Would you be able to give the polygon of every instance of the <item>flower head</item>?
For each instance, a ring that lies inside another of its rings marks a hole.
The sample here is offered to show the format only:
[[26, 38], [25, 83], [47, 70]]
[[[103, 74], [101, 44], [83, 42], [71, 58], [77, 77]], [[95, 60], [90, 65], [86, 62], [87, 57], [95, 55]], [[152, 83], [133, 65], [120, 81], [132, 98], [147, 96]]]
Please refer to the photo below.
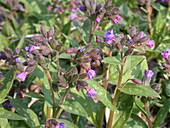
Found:
[[70, 20], [73, 20], [78, 17], [78, 15], [73, 13], [71, 13], [70, 18]]
[[36, 49], [40, 49], [39, 48], [38, 46], [30, 45], [28, 46], [26, 46], [25, 49], [27, 52], [30, 52]]
[[106, 42], [110, 44], [111, 43], [112, 43], [113, 38], [114, 40], [114, 36], [113, 29], [111, 29], [105, 33], [104, 37], [106, 40]]
[[17, 73], [17, 78], [21, 79], [21, 81], [25, 81], [26, 78], [28, 74], [28, 72], [22, 72], [18, 74]]
[[168, 0], [162, 0], [162, 2], [168, 2]]
[[62, 123], [56, 123], [55, 128], [66, 128], [65, 123], [61, 122]]
[[87, 88], [86, 91], [87, 89], [88, 96], [90, 99], [93, 95], [97, 94], [97, 91], [91, 88]]
[[163, 50], [161, 54], [164, 58], [168, 59], [170, 55], [170, 49], [166, 49], [168, 50]]
[[146, 77], [151, 78], [153, 77], [154, 73], [152, 70], [145, 70], [144, 73]]
[[101, 19], [100, 17], [97, 17], [95, 21], [98, 23], [102, 20]]
[[146, 42], [146, 45], [149, 47], [153, 47], [155, 44], [154, 40], [150, 40]]
[[75, 6], [73, 6], [72, 9], [73, 12], [76, 12], [77, 11], [77, 7]]
[[79, 8], [82, 12], [85, 8], [85, 6], [81, 4], [79, 7]]
[[91, 79], [92, 79], [93, 76], [96, 76], [96, 72], [95, 71], [91, 69], [87, 69], [86, 71], [88, 74], [88, 78]]

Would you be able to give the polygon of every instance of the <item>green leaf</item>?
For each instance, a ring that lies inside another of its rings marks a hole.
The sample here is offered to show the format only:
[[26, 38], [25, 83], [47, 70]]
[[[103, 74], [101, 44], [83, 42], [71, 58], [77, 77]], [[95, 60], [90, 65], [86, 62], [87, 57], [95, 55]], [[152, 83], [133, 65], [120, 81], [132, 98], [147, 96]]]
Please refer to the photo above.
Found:
[[134, 100], [133, 96], [129, 95], [128, 95], [121, 93], [120, 97], [119, 98], [117, 107], [118, 107], [116, 111], [114, 111], [114, 115], [113, 126], [112, 128], [122, 128], [123, 126], [127, 121], [131, 114], [133, 106], [133, 98]]
[[100, 104], [99, 103], [95, 103], [93, 99], [92, 98], [88, 98], [87, 95], [86, 91], [82, 89], [81, 91], [78, 91], [74, 88], [71, 89], [72, 95], [76, 101], [78, 101], [86, 111], [88, 115], [88, 120], [96, 125], [98, 125], [97, 118], [99, 115], [100, 108]]
[[138, 115], [132, 113], [130, 118], [129, 118], [127, 122], [123, 127], [124, 128], [148, 128], [148, 127], [144, 121], [143, 122], [143, 118], [142, 120]]
[[116, 57], [107, 57], [103, 59], [102, 62], [111, 64], [120, 65], [118, 64], [123, 64], [123, 63], [119, 61]]
[[0, 104], [6, 101], [8, 99], [0, 99]]
[[165, 119], [168, 112], [170, 108], [170, 99], [168, 99], [164, 104], [164, 105], [159, 111], [157, 115], [153, 124], [153, 128], [156, 128], [160, 126], [160, 125], [164, 120]]
[[64, 122], [66, 125], [65, 124], [66, 128], [79, 128], [77, 126], [70, 122], [66, 120], [62, 119], [57, 119], [58, 122]]
[[42, 94], [33, 92], [28, 92], [24, 93], [24, 96], [27, 97], [36, 98], [40, 100], [44, 100], [44, 96]]
[[5, 75], [3, 78], [2, 83], [3, 81], [3, 86], [0, 87], [0, 99], [4, 99], [10, 90], [12, 86], [14, 79], [14, 68], [11, 68]]
[[9, 98], [9, 99], [12, 104], [16, 110], [19, 114], [20, 115], [26, 118], [28, 120], [24, 122], [30, 127], [32, 128], [36, 128], [35, 127], [40, 125], [37, 115], [30, 109], [27, 108], [26, 104], [24, 104], [21, 100], [23, 99], [19, 100], [21, 99], [14, 99], [10, 97]]
[[0, 128], [11, 128], [7, 119], [1, 118], [0, 119]]
[[119, 88], [120, 91], [126, 94], [133, 95], [143, 96], [150, 97], [159, 97], [160, 98], [159, 94], [154, 90], [151, 88], [147, 86], [142, 85], [128, 84], [126, 85], [122, 88]]
[[10, 44], [10, 40], [5, 36], [1, 33], [0, 34], [0, 39], [1, 45], [0, 50], [4, 50], [4, 46], [9, 46]]
[[103, 31], [95, 30], [95, 32], [93, 32], [93, 35], [104, 37], [104, 32]]
[[86, 118], [87, 114], [85, 110], [80, 103], [72, 99], [68, 99], [61, 105], [60, 106], [61, 108], [70, 113], [81, 116], [85, 116]]
[[[53, 102], [52, 104], [52, 96], [50, 88], [49, 82], [43, 69], [39, 66], [35, 68], [33, 72], [34, 72], [37, 77], [39, 78], [42, 83], [44, 97], [47, 102], [52, 106]], [[56, 93], [54, 91], [56, 103], [56, 107], [57, 105], [58, 107], [59, 101], [58, 99], [59, 99]]]
[[27, 119], [17, 114], [10, 111], [8, 111], [2, 108], [0, 108], [0, 118], [4, 118], [12, 120], [25, 120]]
[[87, 18], [84, 23], [83, 26], [83, 33], [84, 41], [87, 42], [89, 41], [90, 31], [89, 33], [90, 27], [90, 20], [91, 19]]
[[110, 109], [112, 110], [116, 110], [116, 106], [115, 108], [112, 104], [112, 98], [111, 97], [103, 87], [99, 84], [97, 84], [99, 83], [93, 80], [85, 80], [88, 84], [89, 87], [92, 88], [97, 91], [96, 97], [97, 96], [99, 98], [102, 103]]
[[75, 40], [72, 38], [68, 36], [63, 33], [62, 34], [66, 39], [70, 41], [73, 48], [75, 47], [79, 47], [79, 45], [76, 40]]

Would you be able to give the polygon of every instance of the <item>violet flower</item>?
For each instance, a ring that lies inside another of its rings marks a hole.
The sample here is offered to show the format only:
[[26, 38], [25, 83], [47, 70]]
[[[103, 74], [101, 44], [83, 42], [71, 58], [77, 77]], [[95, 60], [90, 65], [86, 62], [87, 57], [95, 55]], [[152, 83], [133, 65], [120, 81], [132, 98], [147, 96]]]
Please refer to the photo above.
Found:
[[4, 106], [4, 108], [10, 107], [11, 108], [14, 106], [8, 101], [6, 102], [5, 102], [3, 106]]
[[113, 42], [111, 41], [115, 38], [114, 37], [113, 29], [111, 29], [105, 33], [104, 38], [105, 38], [107, 43], [109, 44]]
[[151, 70], [145, 70], [144, 73], [147, 78], [152, 78], [154, 74], [155, 73]]
[[55, 126], [55, 128], [66, 128], [65, 123], [61, 122], [62, 123], [57, 123]]
[[20, 4], [19, 7], [18, 11], [19, 10], [21, 11], [24, 10], [24, 6]]
[[119, 21], [116, 19], [111, 20], [116, 24], [118, 24]]
[[170, 49], [166, 49], [168, 50], [163, 50], [161, 54], [164, 58], [168, 59], [170, 55]]
[[97, 94], [97, 91], [91, 88], [87, 88], [86, 91], [87, 89], [88, 97], [90, 98], [96, 94]]
[[93, 76], [96, 76], [96, 72], [95, 71], [91, 69], [87, 69], [86, 71], [88, 74], [88, 78], [91, 79], [92, 79]]
[[153, 47], [155, 44], [154, 40], [150, 40], [146, 42], [146, 45], [149, 47]]
[[26, 46], [25, 49], [27, 52], [30, 52], [36, 49], [40, 49], [39, 48], [38, 46], [30, 45], [28, 46]]
[[77, 11], [77, 7], [75, 6], [73, 6], [72, 9], [73, 12], [76, 12]]
[[70, 20], [73, 20], [78, 17], [78, 15], [73, 13], [71, 13], [70, 18]]
[[162, 0], [162, 2], [168, 2], [168, 0]]
[[85, 6], [81, 4], [79, 7], [79, 8], [82, 12], [85, 8]]
[[26, 78], [28, 74], [28, 72], [22, 72], [18, 74], [17, 73], [17, 78], [21, 79], [21, 81], [25, 81]]

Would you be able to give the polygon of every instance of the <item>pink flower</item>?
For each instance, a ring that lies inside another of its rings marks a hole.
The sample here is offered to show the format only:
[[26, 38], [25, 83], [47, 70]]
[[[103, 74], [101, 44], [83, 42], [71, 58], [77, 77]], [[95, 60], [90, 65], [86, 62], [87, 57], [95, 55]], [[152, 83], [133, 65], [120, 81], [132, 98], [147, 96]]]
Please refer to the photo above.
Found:
[[66, 52], [67, 53], [71, 53], [76, 52], [80, 49], [76, 48], [69, 48], [71, 49], [67, 49]]
[[118, 20], [116, 19], [111, 20], [116, 24], [118, 23]]
[[146, 77], [151, 78], [153, 77], [154, 73], [152, 70], [145, 70], [144, 73]]
[[93, 95], [97, 94], [97, 91], [91, 88], [87, 88], [86, 91], [87, 89], [88, 96], [90, 99]]
[[163, 50], [161, 54], [164, 58], [168, 59], [170, 55], [170, 49], [166, 49], [168, 50]]
[[146, 45], [149, 47], [153, 47], [155, 44], [154, 40], [150, 40], [146, 42]]
[[120, 16], [118, 15], [117, 14], [116, 19], [119, 20], [124, 19]]
[[91, 69], [87, 69], [86, 71], [88, 74], [88, 78], [91, 79], [92, 79], [93, 76], [96, 76], [96, 72], [95, 71]]
[[25, 81], [26, 78], [28, 74], [28, 72], [22, 72], [18, 74], [17, 73], [17, 78], [21, 79], [21, 81]]
[[52, 6], [49, 6], [46, 8], [49, 12], [52, 8]]
[[73, 20], [78, 17], [78, 15], [73, 13], [71, 13], [70, 18], [70, 20]]
[[101, 19], [100, 17], [97, 17], [95, 21], [98, 23], [102, 20]]

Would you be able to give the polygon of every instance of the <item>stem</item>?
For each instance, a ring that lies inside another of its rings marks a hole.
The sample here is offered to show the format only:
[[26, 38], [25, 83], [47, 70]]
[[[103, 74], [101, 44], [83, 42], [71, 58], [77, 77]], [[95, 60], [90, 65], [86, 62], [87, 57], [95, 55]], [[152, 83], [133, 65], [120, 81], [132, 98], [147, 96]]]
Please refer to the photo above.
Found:
[[[121, 67], [119, 75], [118, 82], [117, 86], [115, 90], [115, 96], [113, 102], [113, 106], [117, 107], [116, 106], [118, 102], [118, 99], [120, 94], [120, 90], [117, 89], [121, 87], [121, 85], [122, 79], [124, 67], [124, 65], [125, 64], [121, 64]], [[110, 113], [108, 125], [108, 128], [112, 128], [113, 119], [114, 115], [114, 111], [112, 110], [111, 109]], [[121, 62], [123, 62], [123, 59], [121, 59]], [[126, 59], [125, 59], [124, 63], [125, 63]]]
[[[105, 111], [105, 107], [102, 103], [100, 109], [99, 123], [99, 128], [102, 128], [102, 125]], [[108, 86], [108, 82], [109, 74], [110, 65], [109, 63], [106, 67], [107, 71], [106, 69], [106, 75], [104, 77], [104, 82], [103, 86], [106, 91]], [[112, 55], [112, 47], [109, 52], [109, 57], [113, 56]]]
[[91, 20], [90, 33], [88, 44], [90, 44], [92, 40], [93, 34], [93, 33], [98, 25], [98, 24], [97, 22], [93, 28], [93, 21]]
[[51, 77], [50, 73], [46, 70], [46, 75], [50, 85], [50, 88], [52, 96], [53, 108], [53, 118], [56, 110], [56, 105], [54, 93], [52, 86]]
[[152, 9], [152, 7], [150, 5], [150, 0], [148, 0], [146, 4], [146, 8], [148, 12], [147, 16], [149, 24], [150, 33], [151, 37], [153, 33], [153, 29], [151, 21]]
[[[64, 102], [66, 98], [69, 91], [70, 87], [68, 87], [65, 92], [61, 100], [60, 99], [60, 104], [59, 105], [62, 105]], [[55, 119], [58, 114], [61, 108], [60, 106], [58, 106], [58, 107], [54, 114], [54, 117]]]
[[76, 115], [76, 120], [75, 118], [74, 123], [77, 127], [78, 124], [79, 118], [81, 116]]
[[[147, 100], [145, 103], [145, 108], [146, 112], [150, 115], [149, 104]], [[152, 128], [152, 123], [150, 119], [150, 117], [146, 116], [148, 122], [149, 128]]]

